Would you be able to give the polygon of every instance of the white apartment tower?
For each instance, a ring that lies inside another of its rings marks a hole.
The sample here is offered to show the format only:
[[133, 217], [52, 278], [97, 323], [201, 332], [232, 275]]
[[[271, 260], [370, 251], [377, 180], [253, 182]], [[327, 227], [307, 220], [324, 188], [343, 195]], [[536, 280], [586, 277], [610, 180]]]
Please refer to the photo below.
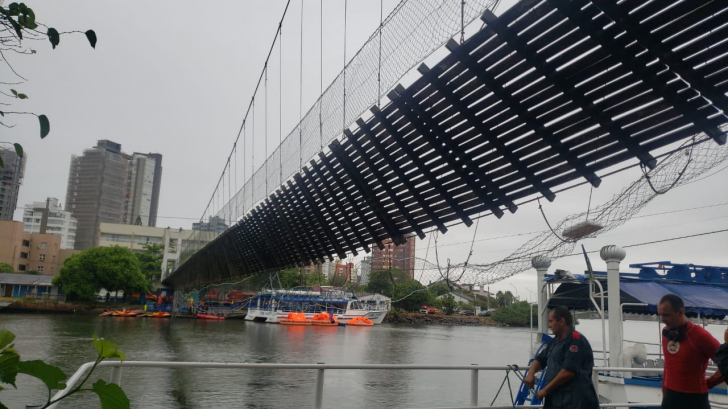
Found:
[[61, 237], [61, 249], [74, 249], [77, 221], [72, 217], [71, 212], [63, 210], [58, 199], [49, 197], [45, 202], [35, 202], [25, 205], [23, 216], [24, 232], [29, 233], [44, 233], [56, 235]]

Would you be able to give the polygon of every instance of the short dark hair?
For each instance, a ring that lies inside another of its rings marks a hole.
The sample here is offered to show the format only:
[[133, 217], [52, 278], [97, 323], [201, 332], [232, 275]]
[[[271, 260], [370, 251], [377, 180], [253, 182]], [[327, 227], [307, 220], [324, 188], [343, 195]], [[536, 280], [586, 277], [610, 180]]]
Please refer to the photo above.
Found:
[[676, 312], [681, 309], [685, 308], [684, 301], [680, 297], [674, 294], [665, 294], [660, 300], [658, 305], [665, 303], [669, 303], [674, 311]]
[[566, 324], [571, 327], [572, 325], [572, 317], [571, 313], [568, 308], [562, 306], [554, 308], [551, 312], [554, 314], [554, 319], [558, 321], [558, 320], [563, 318], [564, 319]]

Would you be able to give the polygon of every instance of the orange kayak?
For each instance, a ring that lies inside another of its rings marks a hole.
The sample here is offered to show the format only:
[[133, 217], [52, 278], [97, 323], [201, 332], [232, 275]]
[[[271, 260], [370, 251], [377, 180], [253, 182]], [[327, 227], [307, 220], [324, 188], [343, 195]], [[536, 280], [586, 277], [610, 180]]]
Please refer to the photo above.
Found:
[[224, 320], [225, 318], [224, 316], [220, 316], [211, 314], [201, 314], [199, 313], [195, 315], [197, 319], [217, 320]]
[[127, 311], [114, 311], [111, 315], [111, 316], [120, 317], [135, 317], [141, 314], [143, 312], [139, 310], [129, 310]]
[[157, 311], [155, 312], [149, 313], [142, 315], [143, 317], [160, 318], [170, 318], [171, 314], [168, 312], [161, 311]]

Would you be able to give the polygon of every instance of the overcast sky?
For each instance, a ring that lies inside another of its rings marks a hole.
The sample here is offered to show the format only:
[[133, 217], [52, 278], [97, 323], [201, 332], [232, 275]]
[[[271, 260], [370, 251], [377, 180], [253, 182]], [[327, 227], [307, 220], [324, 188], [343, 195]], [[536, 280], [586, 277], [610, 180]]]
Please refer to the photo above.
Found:
[[[29, 1], [39, 21], [63, 31], [95, 29], [99, 41], [93, 51], [82, 34], [63, 35], [56, 51], [45, 41], [31, 43], [37, 55], [8, 55], [15, 70], [29, 81], [12, 87], [29, 95], [28, 101], [14, 102], [13, 109], [46, 114], [50, 118], [51, 134], [41, 142], [34, 118], [12, 117], [13, 129], [1, 128], [3, 140], [20, 141], [29, 155], [18, 207], [56, 196], [64, 205], [70, 156], [93, 146], [98, 139], [109, 139], [122, 144], [124, 152], [161, 152], [164, 166], [157, 226], [187, 228], [202, 215], [237, 134], [286, 3], [282, 0], [193, 2], [189, 1], [120, 2], [67, 0], [61, 1]], [[303, 113], [318, 98], [322, 74], [324, 89], [335, 77], [343, 66], [343, 0], [324, 0], [323, 56], [319, 52], [319, 0], [305, 0], [303, 22]], [[602, 237], [583, 242], [589, 251], [607, 244], [626, 245], [728, 228], [728, 204], [711, 208], [636, 219]], [[506, 256], [532, 236], [501, 237], [547, 229], [535, 202], [499, 219], [484, 217], [477, 232], [471, 263], [486, 263]], [[298, 122], [301, 1], [292, 1], [283, 29], [282, 64], [275, 55], [269, 74], [272, 94], [284, 88], [282, 126], [284, 137]], [[728, 233], [629, 249], [626, 263], [667, 260], [700, 264], [728, 265]], [[642, 211], [642, 215], [728, 202], [726, 171], [659, 197]], [[370, 0], [348, 1], [347, 55], [349, 59], [380, 24], [379, 2]], [[588, 186], [562, 193], [543, 207], [552, 224], [572, 213], [586, 210], [589, 194]], [[465, 260], [474, 231], [461, 226], [453, 228], [439, 240], [441, 261], [449, 257], [455, 263]], [[592, 205], [600, 205], [640, 174], [635, 170], [607, 178], [593, 194]], [[536, 288], [533, 271], [493, 285], [491, 290], [512, 290], [525, 299]], [[278, 142], [277, 99], [270, 101], [269, 152]], [[575, 257], [554, 261], [552, 268], [583, 271], [583, 258]], [[417, 255], [434, 261], [434, 251], [424, 242], [418, 242]], [[256, 168], [264, 156], [261, 133], [256, 139]], [[15, 82], [5, 66], [0, 71], [3, 81]], [[385, 17], [398, 2], [388, 0], [384, 1]], [[595, 269], [605, 269], [596, 253], [591, 258]], [[241, 169], [245, 161], [250, 176], [250, 158], [238, 158]], [[282, 81], [278, 82], [278, 68], [282, 65]], [[240, 169], [237, 186], [244, 180]]]

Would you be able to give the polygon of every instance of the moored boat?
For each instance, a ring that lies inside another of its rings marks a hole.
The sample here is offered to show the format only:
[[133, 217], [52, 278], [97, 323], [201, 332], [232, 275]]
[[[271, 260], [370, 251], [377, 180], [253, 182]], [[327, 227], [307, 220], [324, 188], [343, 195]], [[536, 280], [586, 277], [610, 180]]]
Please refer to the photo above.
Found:
[[381, 324], [388, 311], [385, 307], [381, 309], [367, 305], [359, 300], [351, 293], [341, 289], [314, 287], [300, 287], [291, 289], [269, 289], [256, 294], [250, 301], [245, 319], [249, 321], [272, 323], [277, 323], [286, 318], [290, 312], [302, 312], [309, 321], [317, 314], [325, 312], [331, 313], [342, 323], [356, 317], [365, 317], [371, 320], [373, 324]]

